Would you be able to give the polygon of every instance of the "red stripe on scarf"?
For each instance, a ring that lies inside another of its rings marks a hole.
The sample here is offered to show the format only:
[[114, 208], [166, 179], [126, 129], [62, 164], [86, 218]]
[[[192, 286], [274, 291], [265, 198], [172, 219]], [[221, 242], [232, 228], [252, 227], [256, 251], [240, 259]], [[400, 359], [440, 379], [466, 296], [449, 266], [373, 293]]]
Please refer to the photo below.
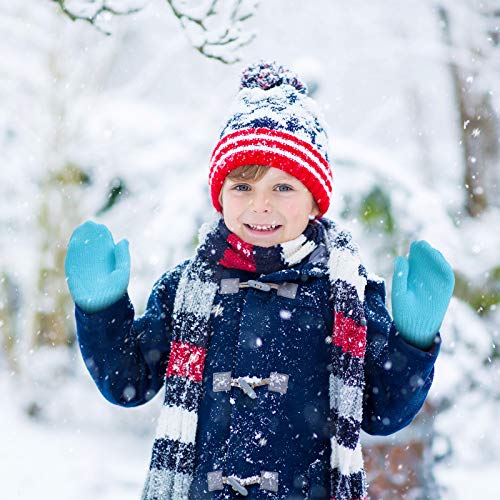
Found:
[[333, 342], [336, 346], [341, 347], [343, 351], [359, 358], [363, 358], [366, 346], [366, 326], [361, 326], [351, 318], [344, 316], [342, 312], [335, 312], [334, 325]]
[[177, 375], [197, 382], [201, 382], [206, 353], [206, 349], [187, 343], [173, 341], [171, 344], [171, 348], [167, 370], [167, 376]]
[[223, 258], [218, 263], [229, 268], [235, 268], [255, 272], [256, 270], [256, 264], [252, 245], [244, 241], [234, 234], [232, 233], [228, 236], [227, 241], [232, 248], [228, 248], [224, 252]]

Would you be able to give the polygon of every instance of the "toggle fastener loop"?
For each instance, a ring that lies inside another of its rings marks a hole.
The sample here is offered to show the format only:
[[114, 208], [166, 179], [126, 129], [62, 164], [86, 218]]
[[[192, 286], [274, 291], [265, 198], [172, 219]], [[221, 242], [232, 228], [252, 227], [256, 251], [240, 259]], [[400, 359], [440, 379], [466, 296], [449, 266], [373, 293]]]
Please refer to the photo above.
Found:
[[260, 482], [260, 489], [274, 492], [278, 492], [278, 472], [266, 471], [261, 471]]
[[250, 398], [255, 399], [257, 395], [254, 388], [266, 385], [268, 385], [268, 391], [277, 392], [284, 395], [287, 392], [289, 375], [276, 372], [271, 372], [269, 378], [247, 377], [231, 378], [231, 371], [226, 372], [217, 372], [213, 374], [213, 392], [225, 392], [230, 391], [231, 387], [238, 387], [244, 391]]
[[295, 299], [297, 293], [298, 285], [299, 284], [293, 283], [283, 282], [283, 283], [279, 285], [277, 291], [277, 295], [293, 299]]
[[223, 294], [233, 294], [238, 293], [240, 285], [240, 281], [239, 278], [228, 278], [224, 279], [221, 279], [220, 286], [220, 293]]
[[225, 484], [229, 484], [234, 490], [244, 496], [248, 496], [248, 491], [245, 486], [256, 484], [260, 484], [260, 489], [274, 492], [278, 492], [278, 472], [270, 471], [261, 471], [260, 476], [253, 476], [245, 478], [240, 478], [234, 475], [228, 476], [222, 476], [222, 470], [218, 470], [216, 471], [208, 472], [207, 475], [208, 491], [222, 490]]
[[228, 278], [224, 279], [221, 279], [220, 286], [220, 294], [233, 294], [238, 293], [239, 288], [252, 288], [264, 292], [268, 292], [274, 289], [277, 291], [277, 295], [280, 296], [295, 299], [298, 288], [298, 284], [285, 282], [279, 284], [275, 283], [267, 283], [254, 280], [249, 280], [245, 282], [240, 282], [239, 278]]
[[285, 394], [287, 392], [289, 375], [276, 372], [271, 372], [270, 376], [270, 380], [268, 386], [269, 391], [277, 392], [281, 394]]
[[232, 380], [231, 375], [231, 371], [226, 372], [217, 372], [213, 374], [213, 392], [223, 392], [231, 390]]

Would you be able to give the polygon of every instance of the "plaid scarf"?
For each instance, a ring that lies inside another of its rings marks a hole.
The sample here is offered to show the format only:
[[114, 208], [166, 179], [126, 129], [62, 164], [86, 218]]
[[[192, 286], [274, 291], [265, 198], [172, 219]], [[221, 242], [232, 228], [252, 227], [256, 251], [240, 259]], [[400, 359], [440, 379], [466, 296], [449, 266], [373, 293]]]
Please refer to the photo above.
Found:
[[188, 496], [194, 470], [196, 432], [199, 406], [202, 396], [202, 379], [206, 352], [210, 342], [212, 304], [219, 287], [221, 266], [252, 271], [263, 274], [291, 267], [302, 261], [321, 244], [328, 253], [328, 271], [334, 315], [334, 326], [331, 339], [332, 367], [329, 377], [329, 387], [331, 430], [330, 483], [332, 500], [366, 499], [367, 489], [359, 436], [361, 425], [364, 382], [363, 362], [366, 343], [366, 322], [363, 305], [367, 273], [358, 256], [357, 246], [352, 242], [349, 232], [339, 230], [333, 222], [325, 218], [311, 222], [298, 238], [269, 248], [254, 246], [245, 242], [228, 230], [221, 218], [216, 222], [204, 224], [200, 231], [200, 240], [195, 257], [188, 262], [178, 283], [173, 310], [171, 347], [165, 381], [165, 398], [157, 426], [150, 465], [142, 496], [142, 500], [165, 499], [186, 500]]

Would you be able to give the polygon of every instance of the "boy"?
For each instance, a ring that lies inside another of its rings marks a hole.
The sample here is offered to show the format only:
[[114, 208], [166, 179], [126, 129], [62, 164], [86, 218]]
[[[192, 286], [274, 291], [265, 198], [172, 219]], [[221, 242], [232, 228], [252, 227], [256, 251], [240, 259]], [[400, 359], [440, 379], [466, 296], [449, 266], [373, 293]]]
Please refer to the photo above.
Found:
[[392, 294], [394, 323], [385, 307], [385, 283], [368, 275], [350, 235], [322, 216], [329, 208], [332, 179], [327, 153], [327, 139], [320, 113], [295, 74], [273, 64], [260, 63], [244, 71], [236, 106], [222, 131], [211, 158], [209, 182], [213, 205], [222, 216], [201, 228], [197, 255], [164, 274], [155, 284], [144, 315], [134, 320], [134, 310], [126, 291], [131, 268], [127, 240], [115, 244], [107, 227], [88, 222], [77, 228], [69, 241], [66, 268], [69, 288], [75, 301], [78, 338], [84, 361], [105, 399], [127, 408], [146, 403], [165, 385], [165, 400], [158, 423], [147, 480], [143, 492], [143, 499], [228, 498], [315, 498], [366, 499], [367, 488], [359, 438], [360, 429], [372, 434], [388, 435], [409, 424], [423, 404], [433, 379], [433, 366], [440, 347], [439, 330], [453, 290], [453, 272], [442, 255], [425, 242], [413, 242], [408, 261], [400, 256], [395, 263]]

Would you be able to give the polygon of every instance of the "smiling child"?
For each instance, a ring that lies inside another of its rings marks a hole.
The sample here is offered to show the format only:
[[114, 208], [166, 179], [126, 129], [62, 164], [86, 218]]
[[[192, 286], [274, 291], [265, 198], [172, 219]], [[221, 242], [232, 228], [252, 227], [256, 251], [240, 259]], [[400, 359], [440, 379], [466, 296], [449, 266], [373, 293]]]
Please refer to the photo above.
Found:
[[273, 63], [259, 63], [244, 70], [238, 96], [215, 146], [210, 162], [209, 183], [211, 199], [218, 216], [200, 229], [199, 244], [193, 257], [164, 273], [154, 285], [144, 315], [136, 318], [127, 290], [130, 272], [130, 257], [126, 239], [116, 244], [106, 226], [89, 221], [76, 228], [70, 240], [65, 265], [69, 289], [74, 299], [78, 339], [83, 359], [99, 390], [109, 402], [128, 408], [148, 403], [164, 386], [165, 394], [155, 436], [142, 499], [310, 498], [366, 499], [367, 487], [359, 431], [386, 436], [408, 425], [421, 408], [431, 385], [440, 345], [440, 328], [454, 287], [453, 272], [443, 256], [424, 241], [412, 243], [409, 258], [396, 258], [392, 286], [393, 320], [385, 307], [385, 283], [365, 269], [350, 234], [327, 217], [333, 181], [324, 122], [315, 103], [307, 96], [307, 88], [293, 73]]

